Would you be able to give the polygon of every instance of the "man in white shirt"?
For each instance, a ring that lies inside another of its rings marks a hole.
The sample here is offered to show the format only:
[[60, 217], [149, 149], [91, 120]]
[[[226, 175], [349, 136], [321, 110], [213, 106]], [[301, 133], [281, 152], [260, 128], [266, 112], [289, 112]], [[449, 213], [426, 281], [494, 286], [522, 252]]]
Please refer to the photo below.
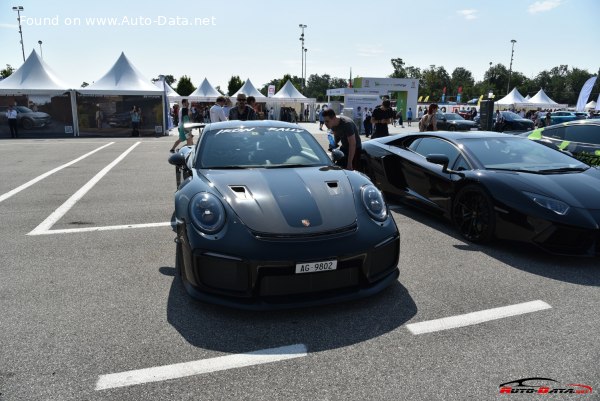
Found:
[[8, 122], [11, 134], [11, 138], [17, 138], [18, 136], [17, 119], [17, 112], [15, 108], [11, 105], [9, 105], [6, 115]]
[[224, 97], [221, 96], [216, 99], [216, 104], [211, 107], [210, 110], [210, 117], [211, 123], [213, 123], [223, 121], [227, 121], [227, 118], [224, 112], [223, 106], [224, 106], [226, 101]]

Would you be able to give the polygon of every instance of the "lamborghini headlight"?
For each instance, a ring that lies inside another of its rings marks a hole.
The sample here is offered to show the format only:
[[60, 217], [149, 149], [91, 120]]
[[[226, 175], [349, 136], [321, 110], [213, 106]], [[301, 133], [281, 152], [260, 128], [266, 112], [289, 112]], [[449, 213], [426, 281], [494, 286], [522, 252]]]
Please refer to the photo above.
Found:
[[216, 196], [207, 192], [200, 192], [193, 197], [189, 205], [189, 212], [193, 225], [199, 230], [207, 234], [213, 234], [218, 232], [224, 227], [226, 219], [226, 213], [222, 204]]
[[559, 215], [565, 215], [568, 211], [570, 207], [567, 203], [552, 198], [537, 194], [526, 192], [522, 192], [537, 204], [545, 208], [550, 210]]
[[382, 195], [380, 191], [373, 185], [369, 184], [362, 187], [361, 191], [361, 195], [363, 203], [368, 213], [373, 219], [377, 221], [382, 222], [386, 220], [388, 215], [387, 208]]

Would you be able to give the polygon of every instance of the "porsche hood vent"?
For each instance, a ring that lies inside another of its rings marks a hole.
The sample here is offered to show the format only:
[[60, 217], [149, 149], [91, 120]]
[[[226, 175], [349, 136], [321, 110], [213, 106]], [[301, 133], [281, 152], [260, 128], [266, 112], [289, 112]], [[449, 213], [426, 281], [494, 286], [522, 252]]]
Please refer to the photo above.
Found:
[[253, 198], [251, 193], [249, 189], [243, 185], [230, 185], [229, 187], [235, 195], [237, 199], [244, 200], [252, 200]]

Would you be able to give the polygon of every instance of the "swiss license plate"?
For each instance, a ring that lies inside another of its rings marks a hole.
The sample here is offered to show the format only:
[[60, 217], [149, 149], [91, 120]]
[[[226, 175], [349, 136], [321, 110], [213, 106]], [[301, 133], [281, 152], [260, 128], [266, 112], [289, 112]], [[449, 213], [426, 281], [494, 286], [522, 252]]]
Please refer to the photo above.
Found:
[[295, 271], [297, 274], [302, 273], [308, 273], [335, 270], [337, 269], [337, 260], [332, 260], [330, 261], [323, 261], [306, 263], [302, 263], [296, 264], [296, 269]]

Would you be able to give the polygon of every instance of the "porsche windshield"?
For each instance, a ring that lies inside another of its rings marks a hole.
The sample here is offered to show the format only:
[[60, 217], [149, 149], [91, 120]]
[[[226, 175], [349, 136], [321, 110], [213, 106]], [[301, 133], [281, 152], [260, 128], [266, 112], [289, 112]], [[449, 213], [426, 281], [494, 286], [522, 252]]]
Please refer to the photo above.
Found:
[[287, 167], [291, 166], [296, 167], [330, 165], [331, 161], [321, 146], [310, 133], [301, 128], [259, 127], [239, 127], [234, 128], [205, 131], [202, 136], [196, 161], [196, 168], [212, 169], [227, 168], [238, 168]]
[[470, 152], [486, 169], [499, 170], [524, 171], [538, 173], [552, 173], [572, 171], [581, 171], [590, 167], [564, 153], [528, 139], [519, 137], [493, 137], [489, 138], [469, 138], [462, 141], [464, 145]]

